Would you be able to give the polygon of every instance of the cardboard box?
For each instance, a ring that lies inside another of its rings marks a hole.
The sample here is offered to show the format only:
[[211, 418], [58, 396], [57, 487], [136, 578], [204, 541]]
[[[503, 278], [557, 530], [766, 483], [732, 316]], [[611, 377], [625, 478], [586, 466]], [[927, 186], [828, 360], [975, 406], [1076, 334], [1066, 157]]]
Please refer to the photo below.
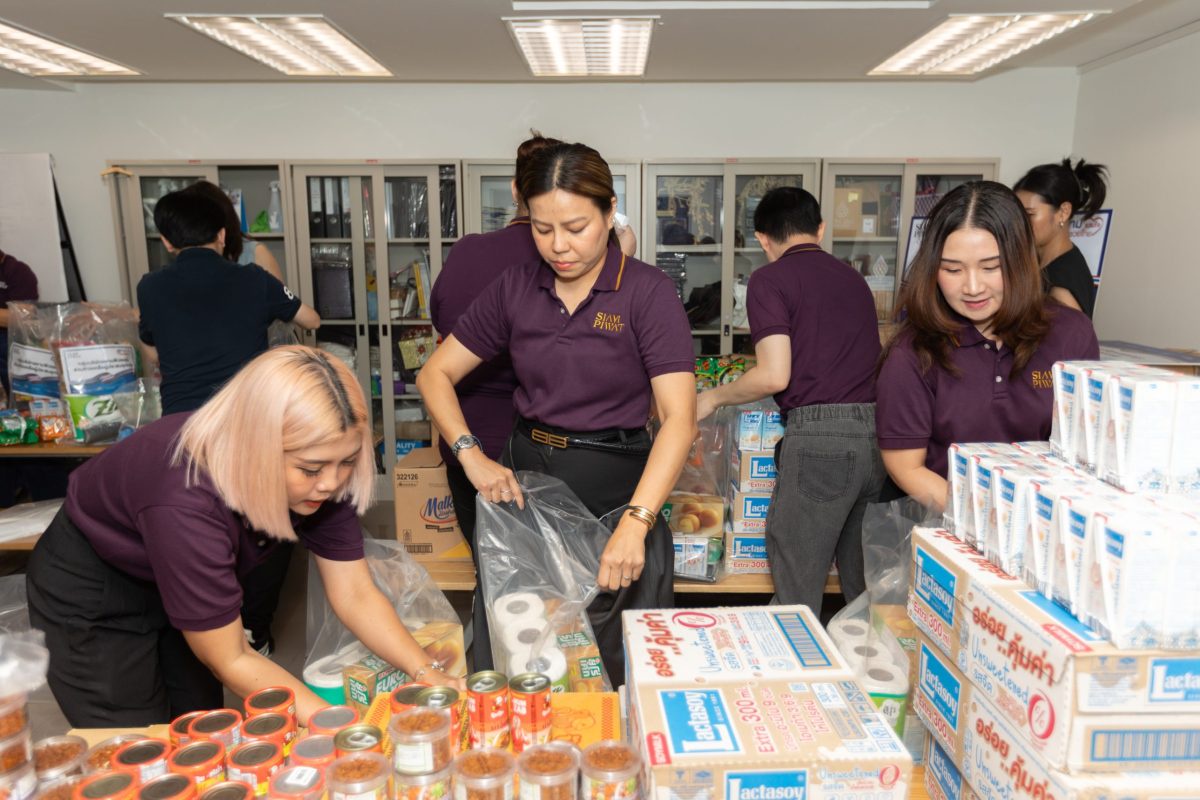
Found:
[[770, 574], [770, 567], [766, 549], [765, 534], [760, 532], [736, 533], [728, 529], [725, 534], [725, 571], [729, 574]]
[[832, 680], [759, 681], [685, 686], [644, 686], [631, 692], [630, 728], [643, 760], [643, 797], [653, 800], [688, 798], [742, 800], [870, 797], [874, 800], [907, 800], [913, 760], [855, 680]]
[[977, 796], [966, 781], [950, 757], [933, 736], [925, 736], [924, 764], [925, 786], [931, 800], [979, 800]]
[[719, 538], [723, 529], [725, 513], [725, 500], [717, 495], [672, 493], [662, 507], [661, 512], [671, 531], [676, 534], [707, 536]]
[[673, 534], [674, 562], [674, 576], [701, 581], [715, 582], [721, 562], [724, 546], [723, 538], [715, 537]]
[[733, 491], [752, 492], [772, 492], [775, 487], [777, 477], [774, 450], [738, 450], [734, 451], [731, 461], [731, 482]]
[[[1011, 724], [1011, 718], [979, 693], [971, 694], [964, 679], [927, 639], [921, 638], [921, 672], [913, 705], [969, 787], [985, 800], [1011, 800], [1018, 797], [1052, 800], [1156, 800], [1168, 798], [1195, 798], [1199, 775], [1180, 771], [1144, 772], [1154, 764], [1139, 762], [1139, 771], [1073, 774], [1051, 767]], [[1097, 730], [1098, 746], [1119, 749], [1124, 743]]]
[[766, 522], [770, 506], [771, 493], [733, 492], [729, 500], [730, 529], [735, 533], [762, 532], [766, 530]]
[[398, 461], [394, 468], [394, 486], [397, 539], [403, 543], [407, 552], [418, 560], [470, 561], [471, 553], [458, 525], [441, 455], [436, 448], [417, 448]]
[[[1017, 579], [1003, 573], [981, 555], [943, 530], [915, 528], [912, 535], [915, 563], [909, 611], [918, 628], [974, 686], [964, 684], [962, 693], [984, 698], [1008, 712], [1016, 730], [1040, 758], [1058, 769], [1121, 770], [1166, 764], [1165, 768], [1200, 767], [1200, 656], [1176, 651], [1120, 650]], [[1122, 741], [1141, 754], [1137, 761], [1126, 761], [1104, 754], [1105, 743]]]
[[861, 188], [835, 188], [834, 203], [832, 218], [832, 234], [836, 237], [852, 237], [861, 233], [863, 214], [862, 204], [864, 196]]
[[368, 654], [357, 662], [343, 668], [343, 685], [347, 704], [357, 709], [361, 717], [365, 716], [372, 702], [378, 695], [390, 692], [409, 681], [406, 673], [372, 654]]

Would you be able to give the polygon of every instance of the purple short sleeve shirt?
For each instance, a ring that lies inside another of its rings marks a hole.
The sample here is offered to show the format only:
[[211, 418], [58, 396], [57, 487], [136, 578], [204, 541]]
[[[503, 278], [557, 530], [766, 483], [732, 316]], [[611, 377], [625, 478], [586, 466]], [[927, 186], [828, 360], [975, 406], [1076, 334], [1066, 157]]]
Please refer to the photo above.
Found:
[[[65, 505], [66, 513], [106, 563], [129, 576], [156, 584], [171, 624], [181, 630], [212, 630], [238, 618], [242, 599], [241, 581], [279, 542], [249, 528], [241, 516], [227, 507], [206, 478], [187, 487], [185, 466], [170, 465], [177, 434], [190, 414], [182, 413], [164, 417], [79, 467], [70, 477]], [[326, 559], [347, 561], [363, 558], [362, 532], [353, 505], [328, 502], [310, 516], [292, 515], [298, 539], [312, 552]]]
[[663, 374], [694, 371], [693, 345], [686, 315], [672, 282], [661, 270], [625, 255], [611, 244], [601, 273], [588, 297], [570, 314], [554, 292], [554, 271], [539, 258], [508, 270], [502, 278], [489, 286], [459, 321], [453, 334], [467, 349], [486, 361], [506, 350], [510, 353], [519, 384], [514, 399], [517, 412], [528, 419], [576, 432], [641, 428], [647, 423], [651, 396], [650, 379]]
[[1030, 361], [1015, 380], [1010, 379], [1014, 353], [985, 338], [969, 322], [964, 324], [950, 358], [961, 374], [954, 376], [935, 365], [922, 374], [909, 334], [902, 333], [885, 360], [878, 379], [876, 425], [881, 450], [926, 449], [925, 467], [942, 476], [947, 476], [947, 447], [957, 442], [1048, 440], [1050, 432], [1053, 397], [1052, 367], [1055, 361], [1099, 358], [1098, 340], [1090, 321], [1083, 313], [1050, 303], [1051, 328]]
[[36, 275], [27, 264], [10, 255], [0, 253], [0, 308], [9, 301], [36, 301], [38, 297], [38, 283]]
[[791, 338], [792, 369], [788, 386], [774, 397], [783, 413], [797, 407], [821, 404], [871, 403], [875, 401], [875, 370], [881, 350], [874, 299], [862, 275], [815, 244], [801, 244], [787, 250], [779, 259], [752, 272], [747, 292], [747, 307], [752, 339], [755, 344], [767, 336], [783, 334]]

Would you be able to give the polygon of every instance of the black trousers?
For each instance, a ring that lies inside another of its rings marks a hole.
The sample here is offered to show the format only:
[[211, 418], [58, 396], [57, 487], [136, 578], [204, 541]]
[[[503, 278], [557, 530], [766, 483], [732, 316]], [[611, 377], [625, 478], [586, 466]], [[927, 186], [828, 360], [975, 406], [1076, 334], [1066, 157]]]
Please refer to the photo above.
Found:
[[[471, 556], [478, 576], [480, 574], [477, 550], [475, 545], [476, 505], [477, 491], [468, 479], [462, 467], [456, 463], [446, 463], [447, 480], [458, 521], [464, 537], [471, 549]], [[481, 580], [477, 580], [473, 600], [472, 623], [473, 629], [472, 652], [473, 672], [495, 669], [492, 653]]]
[[[608, 452], [572, 447], [561, 449], [535, 442], [516, 429], [508, 441], [502, 461], [513, 470], [532, 470], [559, 478], [574, 492], [593, 515], [599, 517], [628, 504], [644, 469], [648, 455]], [[610, 680], [615, 688], [623, 684], [625, 677], [625, 660], [620, 613], [629, 609], [671, 608], [674, 604], [673, 583], [674, 550], [670, 531], [661, 517], [646, 538], [645, 565], [640, 579], [616, 592], [602, 589], [588, 609], [589, 618]], [[648, 454], [650, 442], [649, 433], [642, 432], [626, 443], [631, 445], [644, 444]]]
[[27, 587], [31, 626], [44, 631], [50, 655], [48, 682], [55, 697], [72, 727], [123, 727], [165, 723], [188, 711], [223, 707], [223, 685], [194, 655], [180, 631], [171, 626], [154, 583], [136, 579], [105, 563], [63, 510], [56, 516], [35, 547], [28, 564]]

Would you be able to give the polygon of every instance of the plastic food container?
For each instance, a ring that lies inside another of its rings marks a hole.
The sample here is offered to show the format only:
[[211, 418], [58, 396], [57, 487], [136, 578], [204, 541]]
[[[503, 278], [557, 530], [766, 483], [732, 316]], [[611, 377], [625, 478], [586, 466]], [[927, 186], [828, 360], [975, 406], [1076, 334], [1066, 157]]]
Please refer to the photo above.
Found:
[[33, 761], [33, 744], [30, 729], [26, 727], [0, 740], [0, 774], [14, 772]]
[[576, 800], [580, 758], [579, 750], [573, 745], [562, 741], [526, 747], [517, 760], [517, 767], [520, 783], [522, 800]]
[[495, 748], [481, 748], [460, 753], [454, 763], [454, 780], [456, 797], [468, 797], [472, 800], [510, 800], [513, 792], [513, 778], [516, 768], [515, 760], [511, 754], [506, 751]]
[[109, 738], [93, 746], [85, 756], [84, 768], [87, 773], [111, 770], [111, 758], [120, 747], [125, 743], [142, 739], [142, 735], [129, 733], [131, 734], [120, 734]]
[[29, 800], [34, 794], [37, 788], [37, 777], [33, 764], [31, 760], [14, 769], [0, 773], [0, 796], [6, 797], [10, 800]]
[[26, 728], [28, 721], [25, 695], [19, 694], [0, 698], [0, 740], [6, 739]]
[[392, 717], [389, 728], [393, 748], [392, 764], [396, 773], [423, 774], [442, 771], [452, 763], [454, 752], [451, 737], [451, 720], [449, 712], [445, 709], [413, 708]]
[[35, 768], [40, 783], [48, 783], [63, 777], [82, 774], [88, 747], [86, 740], [78, 736], [65, 735], [45, 738], [35, 743], [33, 749]]
[[445, 800], [451, 796], [451, 783], [453, 771], [453, 764], [440, 771], [419, 775], [411, 775], [397, 772], [393, 775], [394, 791], [394, 800]]
[[329, 800], [390, 800], [390, 781], [391, 769], [387, 760], [382, 754], [373, 752], [361, 752], [337, 758], [328, 768], [326, 778]]
[[583, 750], [580, 769], [581, 773], [581, 797], [585, 800], [626, 800], [639, 797], [639, 776], [641, 760], [636, 750], [623, 742], [606, 740], [594, 743]]
[[60, 778], [50, 782], [40, 784], [35, 796], [35, 800], [72, 800], [75, 788], [84, 781], [87, 776], [79, 774]]

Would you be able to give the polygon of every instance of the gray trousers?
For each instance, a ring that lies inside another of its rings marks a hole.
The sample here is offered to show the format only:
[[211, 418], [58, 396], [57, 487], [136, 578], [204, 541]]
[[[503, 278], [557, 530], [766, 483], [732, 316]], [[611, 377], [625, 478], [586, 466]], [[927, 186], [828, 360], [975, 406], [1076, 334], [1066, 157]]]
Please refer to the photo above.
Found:
[[876, 438], [874, 404], [810, 405], [789, 411], [784, 438], [776, 445], [777, 481], [767, 519], [766, 546], [776, 590], [775, 603], [808, 605], [816, 614], [820, 612], [826, 577], [836, 556], [843, 595], [849, 601], [865, 590], [861, 527], [866, 505], [876, 502], [886, 476]]

